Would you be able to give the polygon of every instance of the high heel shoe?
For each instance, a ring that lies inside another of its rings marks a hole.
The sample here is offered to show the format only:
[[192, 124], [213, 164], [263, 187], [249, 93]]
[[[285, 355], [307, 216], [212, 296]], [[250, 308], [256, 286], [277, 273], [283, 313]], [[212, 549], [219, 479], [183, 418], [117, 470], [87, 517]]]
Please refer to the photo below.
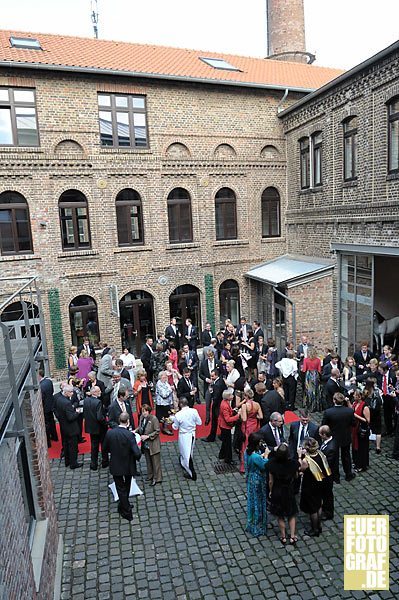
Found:
[[320, 530], [316, 530], [310, 529], [312, 530], [306, 530], [305, 529], [304, 534], [310, 537], [319, 537], [320, 533]]

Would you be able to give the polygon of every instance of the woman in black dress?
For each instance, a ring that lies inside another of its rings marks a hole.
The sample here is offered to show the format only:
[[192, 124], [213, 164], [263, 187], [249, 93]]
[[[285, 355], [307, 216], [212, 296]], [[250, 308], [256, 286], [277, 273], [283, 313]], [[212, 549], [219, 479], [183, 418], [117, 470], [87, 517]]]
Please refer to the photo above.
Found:
[[289, 458], [289, 451], [287, 443], [282, 443], [270, 459], [268, 467], [269, 472], [270, 508], [270, 513], [277, 515], [280, 533], [280, 539], [283, 544], [287, 544], [285, 519], [287, 517], [290, 534], [289, 541], [291, 545], [297, 543], [296, 528], [296, 515], [298, 511], [295, 496], [294, 482], [298, 475], [299, 465], [298, 460]]
[[318, 450], [319, 446], [318, 442], [313, 438], [306, 438], [303, 444], [304, 450], [299, 459], [300, 465], [300, 469], [303, 473], [303, 477], [301, 490], [300, 509], [310, 515], [310, 520], [311, 528], [304, 531], [305, 535], [313, 537], [318, 537], [322, 531], [321, 522], [322, 493], [323, 487], [323, 480], [328, 477], [332, 477], [330, 468], [326, 458], [323, 453]]
[[382, 402], [381, 393], [377, 385], [377, 379], [374, 377], [369, 377], [366, 381], [363, 393], [366, 403], [370, 410], [370, 430], [376, 437], [376, 453], [381, 454], [381, 444], [382, 422]]
[[369, 435], [370, 431], [369, 427], [370, 421], [370, 410], [365, 401], [360, 390], [355, 390], [353, 394], [353, 401], [352, 405], [348, 404], [353, 409], [356, 422], [352, 427], [352, 457], [356, 473], [366, 471], [369, 465]]

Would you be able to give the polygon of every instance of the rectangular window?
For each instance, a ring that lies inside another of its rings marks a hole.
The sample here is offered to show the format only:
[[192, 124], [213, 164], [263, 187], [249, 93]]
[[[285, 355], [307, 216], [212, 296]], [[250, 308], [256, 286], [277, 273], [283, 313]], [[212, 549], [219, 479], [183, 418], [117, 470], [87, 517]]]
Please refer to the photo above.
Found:
[[388, 138], [388, 169], [390, 173], [399, 171], [399, 100], [397, 99], [388, 104], [388, 125], [389, 129]]
[[306, 189], [310, 187], [310, 153], [309, 138], [303, 138], [300, 142], [300, 167], [301, 185], [301, 189]]
[[9, 146], [39, 146], [38, 128], [35, 101], [35, 90], [18, 88], [0, 88], [0, 145]]
[[104, 94], [102, 93], [98, 95], [100, 136], [101, 145], [111, 147], [144, 148], [148, 148], [148, 138], [146, 118], [146, 99], [142, 96], [122, 95]]
[[352, 117], [343, 123], [344, 136], [344, 180], [349, 181], [357, 179], [357, 117]]
[[312, 142], [313, 164], [313, 185], [314, 187], [322, 185], [322, 135], [319, 131], [319, 133], [315, 133], [312, 137]]

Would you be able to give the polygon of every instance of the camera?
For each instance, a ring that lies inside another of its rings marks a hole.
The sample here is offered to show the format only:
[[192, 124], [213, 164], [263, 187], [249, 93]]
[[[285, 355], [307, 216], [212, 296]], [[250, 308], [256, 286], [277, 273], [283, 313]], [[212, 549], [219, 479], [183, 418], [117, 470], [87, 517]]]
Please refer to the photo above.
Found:
[[262, 454], [268, 447], [265, 441], [260, 441], [259, 444], [259, 450], [260, 450]]

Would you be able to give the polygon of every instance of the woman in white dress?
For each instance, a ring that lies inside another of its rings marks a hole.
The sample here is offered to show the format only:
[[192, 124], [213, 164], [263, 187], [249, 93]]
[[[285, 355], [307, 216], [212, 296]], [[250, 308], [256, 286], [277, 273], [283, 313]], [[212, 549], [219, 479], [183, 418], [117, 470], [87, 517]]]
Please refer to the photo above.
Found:
[[120, 358], [123, 362], [124, 367], [129, 372], [130, 380], [133, 387], [134, 384], [135, 378], [134, 371], [135, 367], [136, 369], [136, 363], [134, 355], [130, 353], [130, 348], [126, 346], [126, 347], [123, 348], [123, 352], [120, 356]]

